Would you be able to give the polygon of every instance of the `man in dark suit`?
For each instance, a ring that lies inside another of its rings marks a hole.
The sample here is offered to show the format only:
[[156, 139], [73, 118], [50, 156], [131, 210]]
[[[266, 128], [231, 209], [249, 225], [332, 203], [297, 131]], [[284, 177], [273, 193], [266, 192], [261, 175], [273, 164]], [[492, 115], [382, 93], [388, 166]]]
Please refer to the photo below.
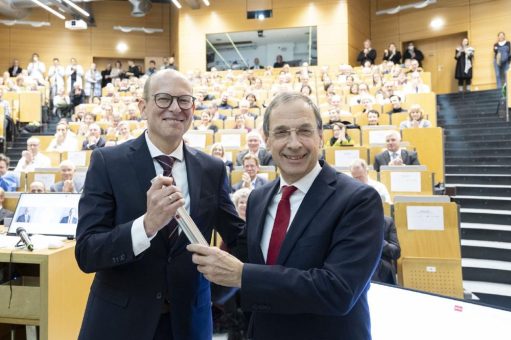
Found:
[[8, 70], [10, 77], [15, 77], [22, 73], [22, 69], [19, 65], [19, 60], [15, 59], [14, 58], [12, 66], [8, 68]]
[[147, 80], [138, 108], [147, 119], [148, 130], [139, 137], [114, 147], [95, 149], [92, 155], [83, 193], [79, 206], [79, 219], [77, 229], [76, 259], [81, 269], [87, 273], [96, 272], [83, 320], [79, 338], [100, 340], [133, 339], [211, 340], [212, 326], [210, 284], [196, 269], [185, 247], [188, 242], [184, 233], [178, 231], [174, 216], [179, 207], [185, 207], [205, 237], [209, 241], [213, 226], [217, 229], [226, 245], [233, 247], [244, 225], [237, 215], [229, 196], [229, 189], [225, 166], [221, 160], [186, 146], [181, 136], [190, 128], [193, 115], [192, 84], [176, 70], [165, 69], [157, 72]]
[[244, 172], [241, 181], [233, 185], [233, 193], [241, 188], [247, 188], [252, 189], [260, 187], [267, 183], [268, 181], [262, 177], [258, 176], [259, 168], [259, 162], [256, 156], [250, 154], [246, 154], [243, 160], [243, 164]]
[[82, 192], [83, 188], [83, 183], [80, 183], [74, 176], [76, 168], [73, 162], [69, 160], [65, 160], [60, 163], [61, 181], [57, 182], [50, 186], [50, 192], [78, 193]]
[[95, 123], [93, 123], [89, 125], [87, 138], [83, 141], [82, 146], [82, 150], [94, 150], [94, 149], [103, 147], [107, 144], [106, 143], [105, 139], [101, 136], [101, 129], [99, 125]]
[[373, 281], [383, 282], [396, 285], [396, 275], [397, 267], [396, 262], [399, 258], [401, 252], [396, 229], [393, 219], [387, 216], [384, 216], [384, 237], [383, 246], [380, 263], [372, 278]]
[[66, 224], [71, 223], [76, 224], [78, 220], [76, 216], [73, 208], [72, 207], [69, 211], [68, 215], [61, 218], [60, 223], [62, 224]]
[[5, 192], [1, 187], [0, 189], [0, 224], [4, 224], [4, 218], [12, 218], [14, 214], [13, 212], [3, 207], [3, 203], [5, 199]]
[[23, 214], [19, 215], [16, 220], [18, 222], [26, 223], [30, 222], [31, 218], [30, 211], [29, 213], [29, 208], [25, 208]]
[[255, 129], [247, 134], [246, 139], [247, 137], [247, 150], [241, 151], [238, 155], [236, 159], [236, 163], [239, 167], [243, 164], [243, 160], [246, 155], [250, 153], [256, 156], [259, 160], [259, 164], [264, 166], [269, 165], [273, 165], [272, 158], [271, 154], [264, 148], [260, 147], [261, 143], [261, 136]]
[[380, 171], [380, 167], [390, 165], [388, 166], [411, 165], [420, 165], [418, 158], [417, 153], [413, 151], [404, 150], [400, 148], [401, 137], [398, 131], [391, 131], [386, 137], [386, 143], [387, 149], [381, 153], [375, 156], [373, 164], [374, 169], [378, 172]]
[[322, 122], [319, 109], [309, 98], [299, 93], [284, 93], [276, 96], [266, 110], [263, 125], [267, 145], [280, 172], [280, 179], [253, 191], [248, 199], [246, 237], [248, 252], [248, 262], [244, 263], [219, 249], [197, 245], [189, 245], [188, 249], [195, 253], [192, 260], [198, 264], [198, 269], [211, 281], [224, 286], [240, 287], [242, 309], [252, 312], [250, 336], [255, 340], [321, 339], [325, 340], [370, 339], [370, 317], [366, 293], [369, 287], [369, 281], [381, 255], [383, 216], [381, 199], [374, 189], [340, 173], [319, 159], [322, 139]]

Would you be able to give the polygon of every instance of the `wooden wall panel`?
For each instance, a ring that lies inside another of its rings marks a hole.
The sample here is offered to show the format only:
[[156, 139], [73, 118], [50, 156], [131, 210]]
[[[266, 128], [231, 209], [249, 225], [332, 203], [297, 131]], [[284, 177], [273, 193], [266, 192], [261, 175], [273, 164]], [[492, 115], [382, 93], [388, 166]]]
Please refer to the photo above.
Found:
[[363, 41], [371, 37], [370, 16], [370, 0], [348, 0], [348, 36], [349, 58], [349, 63], [353, 65], [357, 64], [356, 58], [357, 58], [359, 51], [363, 49]]

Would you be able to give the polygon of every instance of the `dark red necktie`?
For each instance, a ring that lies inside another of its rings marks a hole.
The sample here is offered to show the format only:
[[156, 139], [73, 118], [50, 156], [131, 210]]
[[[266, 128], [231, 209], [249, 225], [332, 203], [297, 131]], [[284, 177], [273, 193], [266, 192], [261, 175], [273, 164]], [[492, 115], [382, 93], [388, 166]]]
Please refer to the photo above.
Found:
[[266, 263], [269, 265], [272, 265], [276, 263], [281, 247], [286, 235], [290, 220], [291, 210], [289, 198], [297, 189], [296, 187], [292, 186], [283, 186], [282, 189], [282, 195], [278, 205], [270, 241], [267, 255], [267, 259]]
[[[173, 166], [176, 160], [174, 157], [164, 155], [153, 157], [160, 165], [163, 169], [163, 176], [172, 177], [172, 172]], [[178, 227], [177, 221], [173, 218], [162, 230], [166, 236], [169, 240], [169, 244], [170, 246], [174, 243], [177, 238], [178, 233], [177, 232], [177, 225]], [[176, 185], [174, 177], [173, 179], [173, 185]]]

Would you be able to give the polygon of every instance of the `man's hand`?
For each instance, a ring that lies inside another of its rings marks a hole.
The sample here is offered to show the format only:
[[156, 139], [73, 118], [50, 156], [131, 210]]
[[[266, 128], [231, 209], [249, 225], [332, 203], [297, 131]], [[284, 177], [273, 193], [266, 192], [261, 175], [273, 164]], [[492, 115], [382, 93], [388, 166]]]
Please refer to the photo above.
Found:
[[249, 174], [245, 172], [242, 175], [242, 187], [245, 188], [251, 188], [252, 186], [252, 181]]
[[33, 156], [31, 152], [26, 150], [22, 152], [22, 156], [25, 162], [25, 165], [27, 165], [31, 164], [33, 160]]
[[185, 201], [181, 192], [176, 186], [173, 186], [173, 178], [163, 176], [159, 176], [153, 183], [149, 190], [147, 192], [147, 211], [144, 220], [144, 228], [148, 237], [152, 236], [169, 223], [176, 213], [178, 208], [184, 206]]
[[73, 180], [65, 180], [63, 184], [63, 192], [73, 193], [74, 191], [74, 187]]
[[97, 136], [91, 135], [88, 138], [88, 144], [89, 146], [94, 145], [97, 143], [98, 139], [95, 137]]
[[193, 253], [192, 260], [197, 266], [198, 271], [204, 274], [207, 279], [212, 282], [224, 286], [241, 288], [241, 279], [244, 264], [235, 257], [220, 249], [215, 247], [211, 247], [195, 244], [191, 244], [187, 246], [187, 250]]
[[399, 157], [398, 157], [388, 163], [390, 164], [388, 165], [393, 166], [399, 166], [403, 165], [403, 160]]

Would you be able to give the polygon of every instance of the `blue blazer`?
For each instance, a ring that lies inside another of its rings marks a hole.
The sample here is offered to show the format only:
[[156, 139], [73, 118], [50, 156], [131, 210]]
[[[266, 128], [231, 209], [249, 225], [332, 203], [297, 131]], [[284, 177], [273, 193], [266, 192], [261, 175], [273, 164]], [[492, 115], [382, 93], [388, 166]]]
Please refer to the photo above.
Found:
[[[152, 339], [160, 317], [165, 296], [170, 300], [171, 326], [174, 340], [210, 340], [212, 336], [212, 326], [210, 284], [197, 270], [191, 259], [191, 254], [185, 248], [188, 242], [182, 232], [171, 249], [167, 249], [167, 241], [161, 232], [152, 239], [150, 248], [135, 257], [132, 249], [131, 230], [133, 221], [146, 212], [146, 193], [151, 185], [151, 179], [155, 177], [155, 169], [143, 134], [138, 138], [114, 147], [100, 148], [93, 151], [82, 197], [79, 204], [79, 217], [77, 229], [76, 260], [81, 269], [88, 273], [95, 272], [79, 338], [99, 340]], [[227, 244], [234, 245], [244, 225], [243, 221], [238, 217], [230, 198], [225, 166], [221, 160], [185, 146], [184, 151], [191, 204], [191, 216], [208, 241], [215, 226]]]
[[242, 309], [253, 312], [250, 330], [254, 340], [290, 340], [294, 339], [349, 340], [371, 339], [369, 310], [366, 293], [369, 287], [370, 279], [380, 259], [383, 237], [383, 210], [380, 196], [374, 189], [336, 171], [322, 162], [322, 170], [312, 185], [301, 204], [284, 240], [276, 265], [266, 266], [260, 244], [268, 207], [279, 187], [279, 179], [253, 191], [248, 200], [246, 233], [249, 263], [245, 264], [242, 276], [241, 295]]
[[[61, 224], [65, 224], [69, 222], [69, 216], [64, 216], [60, 221]], [[72, 222], [73, 224], [77, 223], [78, 219], [76, 217], [72, 217]]]

